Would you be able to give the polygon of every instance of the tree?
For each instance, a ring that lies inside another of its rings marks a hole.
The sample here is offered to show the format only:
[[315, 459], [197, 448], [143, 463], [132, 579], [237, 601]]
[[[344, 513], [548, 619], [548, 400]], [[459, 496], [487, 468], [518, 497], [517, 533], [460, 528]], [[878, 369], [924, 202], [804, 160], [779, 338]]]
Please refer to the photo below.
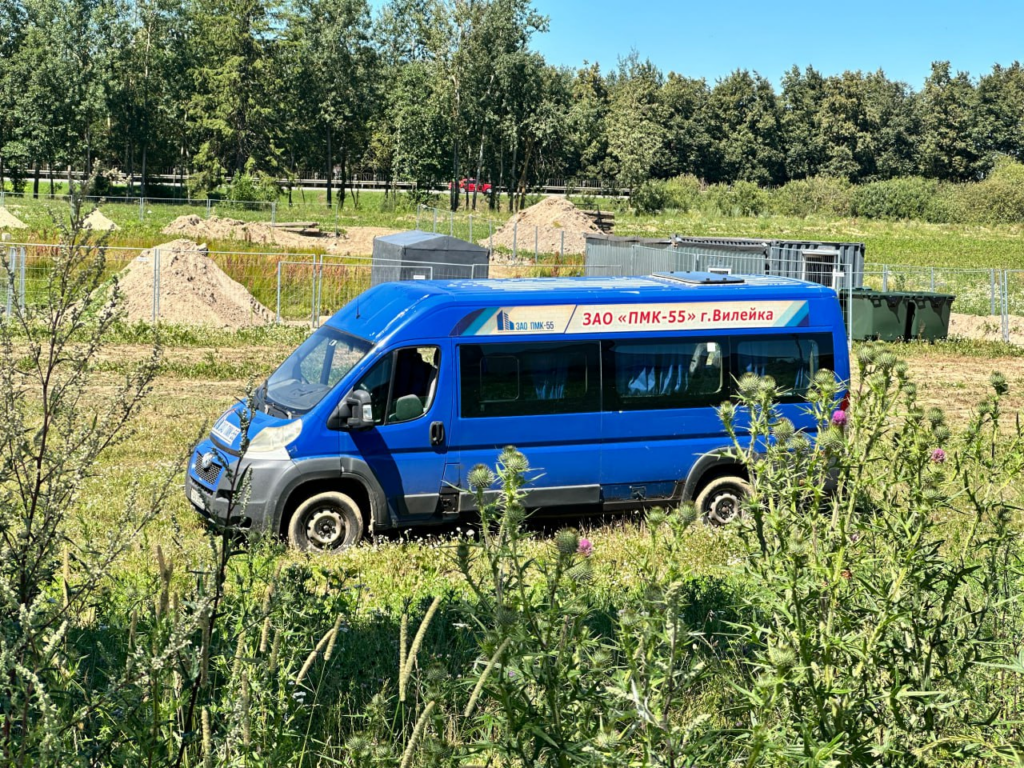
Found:
[[190, 0], [189, 17], [193, 30], [191, 79], [193, 88], [188, 110], [193, 146], [198, 145], [198, 151], [193, 158], [193, 166], [203, 178], [197, 192], [216, 184], [226, 172], [243, 173], [251, 157], [256, 170], [277, 174], [281, 167], [280, 126], [276, 118], [280, 83], [276, 59], [278, 36], [284, 28], [281, 0]]
[[709, 131], [707, 114], [709, 91], [705, 80], [687, 78], [675, 73], [670, 73], [662, 89], [660, 97], [665, 112], [668, 116], [666, 123], [666, 149], [662, 171], [664, 176], [675, 176], [681, 174], [691, 174], [698, 177], [706, 177], [708, 173], [708, 160], [711, 154], [712, 139]]
[[801, 179], [818, 175], [821, 171], [825, 156], [820, 124], [825, 87], [825, 79], [812, 67], [807, 67], [803, 74], [795, 65], [783, 77], [780, 98], [782, 141], [785, 148], [785, 174], [788, 179]]
[[714, 146], [714, 166], [709, 174], [710, 180], [727, 182], [745, 180], [764, 185], [781, 183], [784, 179], [784, 153], [782, 147], [781, 115], [773, 88], [767, 80], [756, 73], [738, 70], [716, 84], [709, 97], [708, 111]]
[[607, 122], [609, 154], [617, 161], [619, 183], [631, 189], [638, 187], [650, 177], [652, 169], [663, 160], [666, 136], [665, 125], [666, 112], [660, 101], [660, 92], [663, 85], [661, 73], [649, 60], [642, 62], [634, 51], [626, 58], [620, 61], [617, 75], [611, 89], [611, 104]]
[[1024, 121], [1020, 118], [1024, 111], [1024, 69], [1017, 61], [1008, 67], [994, 66], [992, 72], [982, 77], [977, 85], [977, 120], [975, 142], [980, 151], [1004, 154], [1019, 160], [1024, 159]]
[[342, 172], [341, 205], [345, 199], [345, 183], [352, 166], [365, 150], [369, 136], [367, 126], [374, 107], [374, 100], [368, 98], [375, 78], [376, 58], [370, 44], [370, 15], [366, 0], [300, 0], [297, 19], [298, 39], [297, 51], [302, 63], [300, 68], [306, 78], [303, 88], [304, 96], [310, 106], [323, 141], [323, 153], [327, 182], [327, 205], [331, 206], [335, 158], [340, 156]]
[[924, 175], [944, 180], [963, 181], [977, 178], [984, 167], [983, 157], [976, 140], [977, 95], [968, 74], [961, 72], [952, 77], [949, 62], [935, 62], [918, 99], [918, 110], [921, 126], [919, 142], [920, 166]]

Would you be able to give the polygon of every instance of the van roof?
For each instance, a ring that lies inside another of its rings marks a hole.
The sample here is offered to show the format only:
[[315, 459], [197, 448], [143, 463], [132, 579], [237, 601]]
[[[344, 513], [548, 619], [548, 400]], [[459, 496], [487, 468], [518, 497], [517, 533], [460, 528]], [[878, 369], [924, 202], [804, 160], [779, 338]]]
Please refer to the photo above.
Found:
[[538, 293], [560, 295], [551, 297], [552, 302], [592, 299], [608, 300], [616, 293], [633, 301], [637, 295], [663, 300], [698, 298], [735, 297], [736, 292], [742, 292], [746, 298], [754, 294], [768, 296], [787, 288], [800, 295], [833, 293], [832, 289], [821, 285], [778, 276], [744, 275], [727, 275], [703, 272], [660, 272], [644, 277], [593, 277], [525, 278], [481, 280], [415, 281], [415, 288], [430, 288], [432, 292], [463, 300], [485, 300], [501, 295], [503, 302], [513, 299], [517, 293], [525, 300], [535, 301]]
[[[491, 306], [604, 303], [648, 301], [700, 301], [813, 298], [835, 297], [833, 289], [821, 285], [778, 276], [725, 276], [713, 273], [658, 273], [645, 277], [596, 277], [469, 280], [414, 280], [381, 284], [351, 301], [327, 322], [331, 326], [343, 328], [372, 342], [380, 340], [426, 308], [439, 309], [444, 306], [470, 305]], [[704, 283], [705, 279], [717, 282]]]

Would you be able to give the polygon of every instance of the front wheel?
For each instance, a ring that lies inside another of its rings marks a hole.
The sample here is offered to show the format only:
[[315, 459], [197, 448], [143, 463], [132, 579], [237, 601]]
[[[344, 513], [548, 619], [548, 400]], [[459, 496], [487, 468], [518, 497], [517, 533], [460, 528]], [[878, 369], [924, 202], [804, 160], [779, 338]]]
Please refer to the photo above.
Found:
[[311, 497], [298, 507], [289, 522], [288, 535], [290, 545], [300, 551], [321, 552], [337, 552], [354, 545], [362, 538], [364, 528], [362, 514], [354, 500], [341, 492], [324, 492]]
[[751, 495], [751, 488], [748, 482], [741, 478], [732, 476], [728, 476], [715, 479], [708, 484], [696, 498], [695, 504], [706, 522], [712, 525], [719, 526], [726, 524], [741, 514], [743, 503]]

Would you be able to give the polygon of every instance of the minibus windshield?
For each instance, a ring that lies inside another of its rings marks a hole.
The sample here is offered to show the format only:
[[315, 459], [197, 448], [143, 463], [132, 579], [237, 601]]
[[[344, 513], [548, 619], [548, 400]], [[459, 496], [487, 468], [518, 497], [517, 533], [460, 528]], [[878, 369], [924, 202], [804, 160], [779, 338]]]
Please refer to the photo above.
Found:
[[321, 327], [293, 352], [257, 392], [256, 406], [268, 414], [288, 418], [294, 418], [303, 415], [316, 406], [331, 389], [362, 359], [373, 346], [370, 342], [329, 327]]

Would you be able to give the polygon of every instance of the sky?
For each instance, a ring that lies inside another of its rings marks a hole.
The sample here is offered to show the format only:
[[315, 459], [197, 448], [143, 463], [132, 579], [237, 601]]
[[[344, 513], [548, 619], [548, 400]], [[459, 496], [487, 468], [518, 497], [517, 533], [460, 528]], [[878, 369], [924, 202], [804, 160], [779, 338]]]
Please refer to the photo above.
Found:
[[710, 84], [737, 69], [755, 70], [778, 86], [784, 73], [793, 66], [812, 66], [824, 75], [839, 74], [846, 70], [875, 71], [881, 67], [891, 79], [904, 81], [919, 91], [934, 61], [949, 60], [954, 71], [967, 71], [975, 78], [990, 71], [995, 62], [1007, 66], [1024, 57], [1024, 0], [930, 0], [858, 0], [854, 2], [791, 0], [534, 0], [535, 8], [550, 18], [550, 32], [535, 36], [533, 45], [550, 64], [578, 67], [585, 61], [598, 62], [606, 73], [633, 49], [665, 71], [707, 79]]

